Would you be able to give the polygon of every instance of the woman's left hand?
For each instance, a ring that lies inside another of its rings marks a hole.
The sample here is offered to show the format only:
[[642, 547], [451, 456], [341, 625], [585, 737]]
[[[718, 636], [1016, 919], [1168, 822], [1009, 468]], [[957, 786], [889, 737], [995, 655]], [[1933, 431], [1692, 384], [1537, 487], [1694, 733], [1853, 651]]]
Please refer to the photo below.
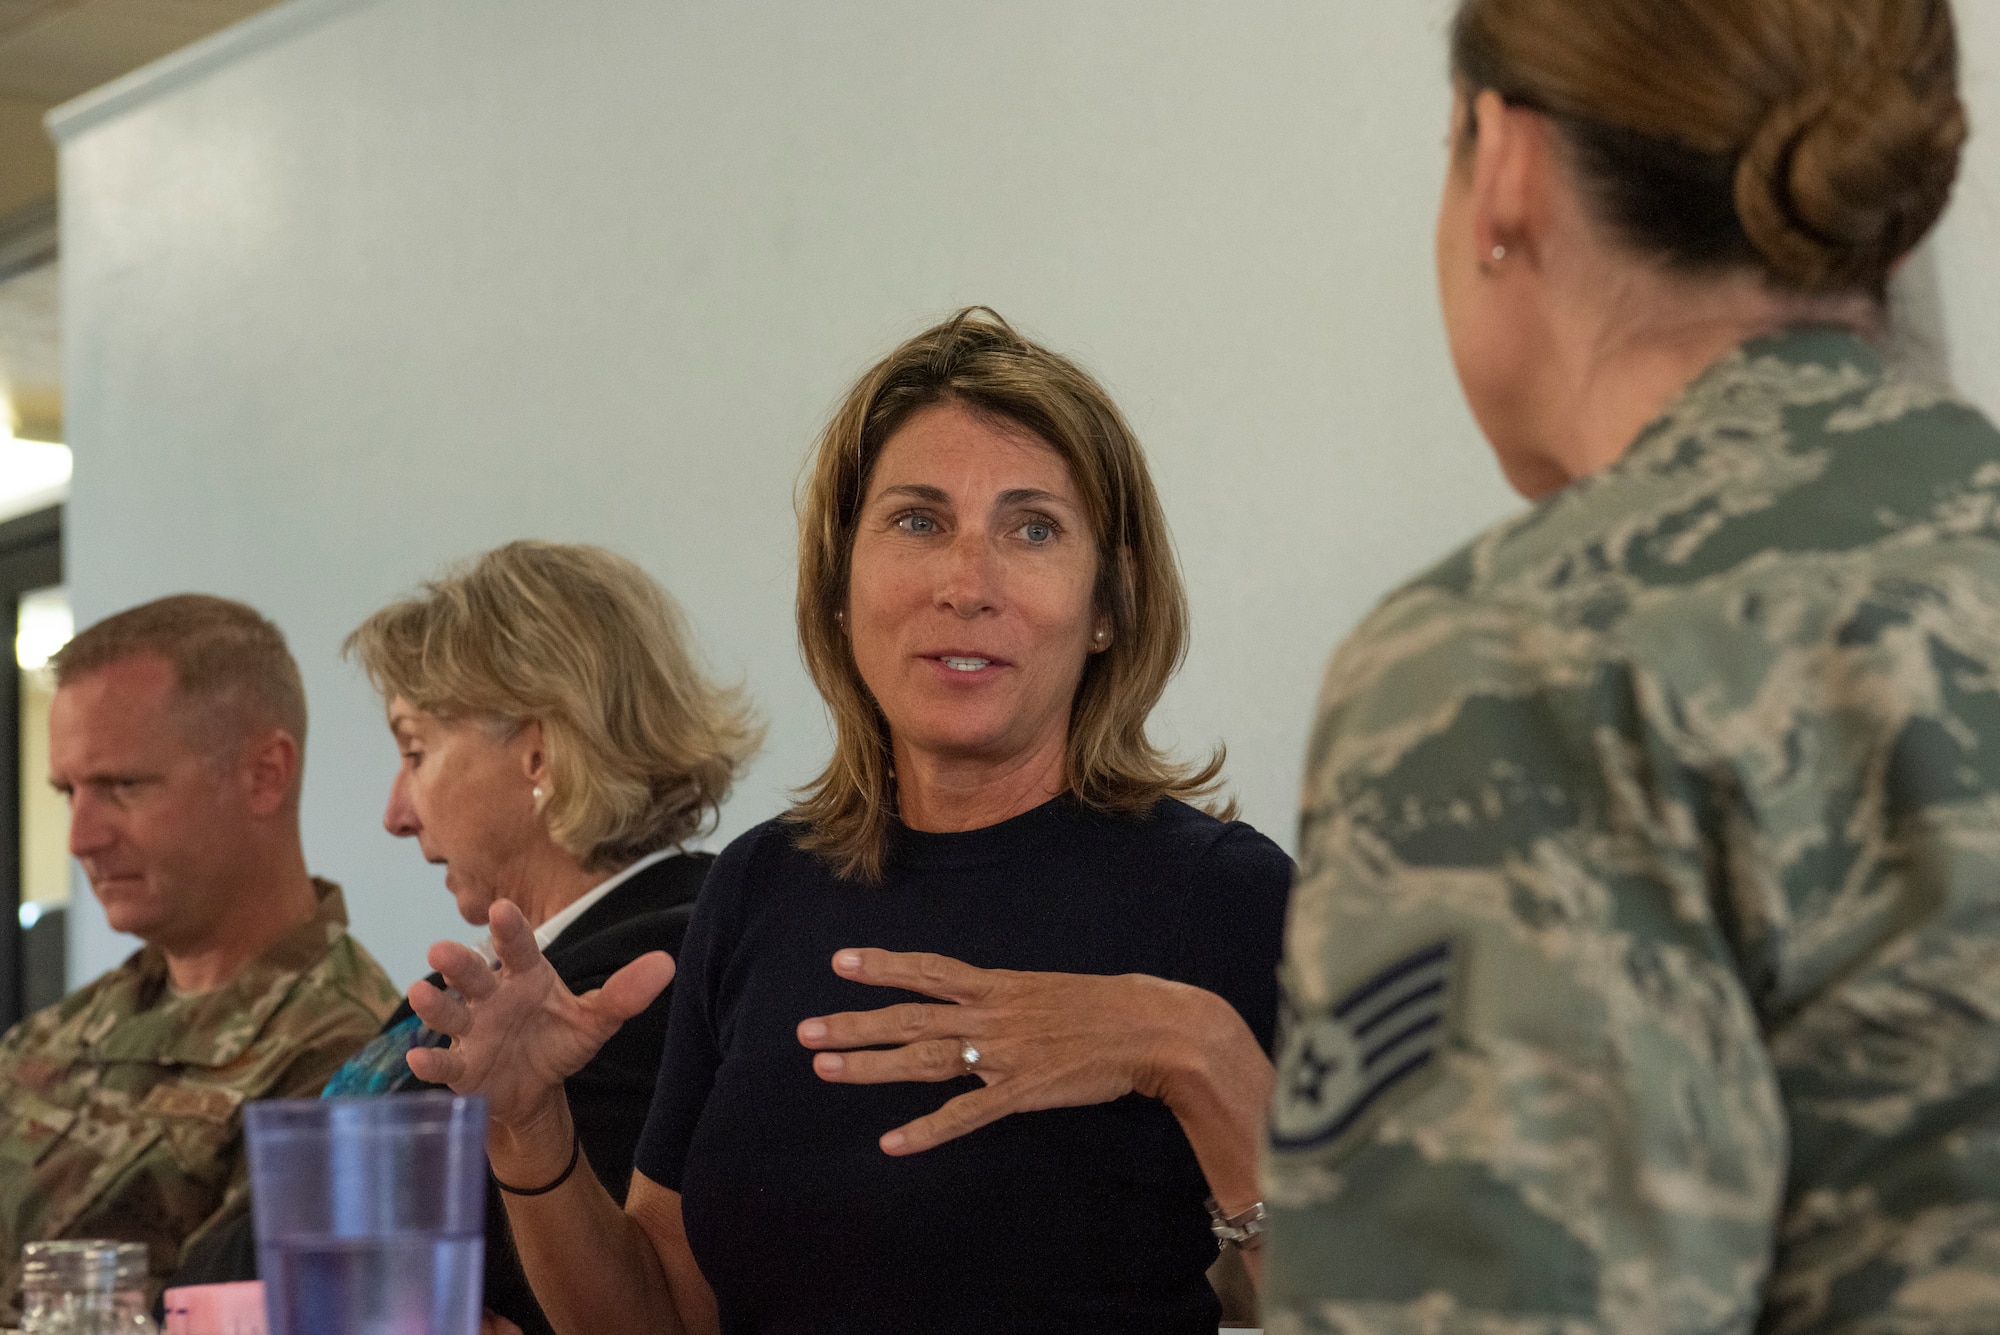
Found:
[[[1181, 1080], [1204, 1073], [1218, 1051], [1226, 1067], [1246, 1049], [1265, 1072], [1269, 1064], [1236, 1011], [1212, 992], [1146, 975], [1107, 976], [980, 969], [940, 955], [851, 948], [833, 956], [834, 972], [854, 981], [915, 992], [953, 1004], [910, 1003], [808, 1019], [798, 1027], [799, 1042], [816, 1052], [814, 1070], [825, 1081], [841, 1083], [938, 1082], [973, 1073], [984, 1085], [881, 1137], [881, 1149], [894, 1156], [921, 1152], [1016, 1112], [1108, 1102], [1133, 1091], [1172, 1103]], [[967, 1042], [980, 1054], [970, 1071], [963, 1057]]]

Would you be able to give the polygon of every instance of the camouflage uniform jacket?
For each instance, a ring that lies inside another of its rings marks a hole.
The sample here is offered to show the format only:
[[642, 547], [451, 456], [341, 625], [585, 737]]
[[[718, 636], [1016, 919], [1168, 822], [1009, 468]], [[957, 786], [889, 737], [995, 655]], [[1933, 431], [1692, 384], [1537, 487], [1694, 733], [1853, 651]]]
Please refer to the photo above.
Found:
[[278, 940], [223, 988], [199, 995], [173, 995], [163, 954], [150, 945], [56, 1006], [29, 1016], [0, 1039], [0, 1326], [19, 1320], [20, 1246], [35, 1239], [100, 1237], [145, 1242], [156, 1281], [173, 1272], [184, 1246], [209, 1226], [247, 1207], [248, 1181], [239, 1109], [249, 1099], [316, 1096], [333, 1069], [371, 1037], [399, 998], [379, 966], [349, 933], [339, 887], [316, 879], [316, 915]]
[[1311, 743], [1285, 970], [1288, 1010], [1265, 1174], [1274, 1222], [1265, 1300], [1271, 1330], [1506, 1335], [1564, 1332], [2000, 1332], [2000, 433], [1947, 391], [1887, 373], [1873, 348], [1844, 332], [1800, 330], [1749, 344], [1708, 370], [1614, 465], [1496, 528], [1384, 602], [1333, 659]]

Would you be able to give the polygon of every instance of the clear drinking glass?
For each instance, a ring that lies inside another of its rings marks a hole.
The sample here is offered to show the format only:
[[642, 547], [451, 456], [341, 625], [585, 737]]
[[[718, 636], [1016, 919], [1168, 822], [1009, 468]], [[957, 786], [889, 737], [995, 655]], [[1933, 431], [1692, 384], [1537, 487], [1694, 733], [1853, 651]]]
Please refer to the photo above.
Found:
[[441, 1092], [352, 1099], [273, 1100], [245, 1106], [253, 1191], [253, 1214], [271, 1335], [477, 1335], [482, 1305], [486, 1160], [484, 1099]]
[[23, 1335], [157, 1335], [147, 1296], [148, 1254], [145, 1244], [106, 1240], [36, 1241], [24, 1245], [22, 1285]]

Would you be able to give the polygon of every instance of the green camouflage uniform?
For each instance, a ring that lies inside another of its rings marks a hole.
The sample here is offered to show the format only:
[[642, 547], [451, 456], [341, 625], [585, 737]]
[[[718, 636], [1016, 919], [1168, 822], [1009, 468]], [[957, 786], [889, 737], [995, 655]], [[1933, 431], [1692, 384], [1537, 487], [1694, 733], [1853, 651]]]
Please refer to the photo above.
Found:
[[315, 880], [319, 903], [315, 917], [283, 936], [222, 989], [187, 997], [172, 994], [163, 954], [150, 945], [58, 1005], [29, 1016], [0, 1039], [0, 1326], [19, 1320], [20, 1246], [31, 1240], [98, 1237], [145, 1242], [156, 1281], [172, 1273], [185, 1245], [209, 1226], [248, 1207], [248, 1182], [239, 1111], [244, 1102], [265, 1097], [314, 1097], [341, 1062], [370, 1039], [400, 999], [388, 977], [346, 929], [346, 911], [337, 885]]
[[1300, 880], [1287, 933], [1287, 1013], [1264, 1184], [1274, 1217], [1264, 1302], [1271, 1331], [1454, 1335], [1574, 1332], [2000, 1332], [2000, 433], [1948, 391], [1890, 374], [1867, 343], [1833, 330], [1802, 330], [1749, 344], [1705, 373], [1616, 464], [1498, 527], [1387, 600], [1336, 655], [1324, 687], [1303, 800]]

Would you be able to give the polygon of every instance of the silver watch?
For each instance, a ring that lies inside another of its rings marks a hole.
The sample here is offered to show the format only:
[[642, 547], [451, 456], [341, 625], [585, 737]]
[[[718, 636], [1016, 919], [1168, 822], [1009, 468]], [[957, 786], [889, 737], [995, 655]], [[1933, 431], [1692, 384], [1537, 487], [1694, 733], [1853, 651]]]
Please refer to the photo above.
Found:
[[1204, 1202], [1211, 1218], [1211, 1231], [1220, 1242], [1233, 1245], [1245, 1251], [1261, 1245], [1262, 1236], [1266, 1229], [1267, 1214], [1264, 1202], [1258, 1201], [1234, 1215], [1225, 1214], [1215, 1198], [1211, 1196]]

